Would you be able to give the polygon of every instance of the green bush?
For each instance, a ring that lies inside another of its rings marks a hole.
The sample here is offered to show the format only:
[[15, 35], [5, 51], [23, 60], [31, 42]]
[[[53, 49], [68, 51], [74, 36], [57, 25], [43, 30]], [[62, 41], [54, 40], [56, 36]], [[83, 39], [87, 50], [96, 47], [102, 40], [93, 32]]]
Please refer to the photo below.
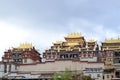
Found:
[[56, 73], [58, 72], [54, 73], [54, 74], [53, 78], [49, 80], [95, 80], [93, 79], [89, 76], [83, 76], [79, 74], [80, 75], [76, 74], [74, 74], [70, 71], [72, 70], [66, 69], [65, 72], [61, 73]]

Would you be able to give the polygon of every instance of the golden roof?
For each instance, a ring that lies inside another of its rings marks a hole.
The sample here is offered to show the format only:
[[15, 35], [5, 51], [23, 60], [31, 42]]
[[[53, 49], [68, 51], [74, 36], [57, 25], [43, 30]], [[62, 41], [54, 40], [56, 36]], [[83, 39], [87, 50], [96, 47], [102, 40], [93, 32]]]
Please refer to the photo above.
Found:
[[93, 39], [91, 39], [86, 42], [95, 42], [95, 40]]
[[61, 44], [63, 42], [61, 41], [57, 41], [53, 44]]
[[18, 48], [26, 49], [27, 48], [33, 48], [32, 44], [28, 43], [22, 43], [24, 44], [20, 44]]
[[69, 34], [68, 34], [67, 38], [75, 38], [82, 37], [82, 34], [80, 33], [71, 33]]
[[66, 42], [65, 45], [70, 46], [80, 45], [79, 44], [78, 42], [70, 43]]
[[105, 39], [105, 42], [103, 43], [120, 43], [120, 38], [116, 39], [110, 38], [112, 39]]

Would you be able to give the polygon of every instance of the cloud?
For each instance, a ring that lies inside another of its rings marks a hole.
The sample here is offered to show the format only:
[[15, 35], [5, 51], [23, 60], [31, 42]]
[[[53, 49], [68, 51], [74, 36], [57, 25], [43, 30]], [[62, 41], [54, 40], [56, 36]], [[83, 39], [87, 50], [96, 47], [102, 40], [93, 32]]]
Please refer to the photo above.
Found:
[[5, 48], [8, 49], [9, 47], [13, 47], [17, 45], [19, 45], [19, 43], [29, 42], [36, 46], [40, 51], [42, 53], [46, 47], [49, 47], [53, 44], [51, 43], [57, 40], [64, 40], [64, 36], [67, 36], [68, 33], [76, 32], [80, 32], [84, 35], [87, 40], [91, 38], [92, 38], [98, 41], [99, 43], [105, 39], [105, 38], [118, 37], [120, 28], [119, 29], [120, 24], [119, 23], [120, 19], [119, 16], [120, 12], [119, 9], [120, 5], [119, 4], [119, 0], [114, 1], [110, 0], [103, 1], [105, 0], [100, 1], [92, 0], [93, 1], [87, 0], [77, 0], [73, 1], [67, 0], [59, 0], [61, 1], [55, 0], [48, 1], [40, 0], [31, 1], [33, 0], [26, 1], [20, 0], [19, 1], [13, 0], [9, 1], [5, 2], [7, 1], [0, 1], [0, 40], [1, 38], [0, 42], [1, 46], [0, 47], [2, 55]]
[[118, 36], [119, 34], [119, 32], [116, 32], [116, 29], [109, 28], [107, 27], [103, 24], [99, 24], [85, 19], [77, 17], [78, 18], [72, 18], [68, 21], [67, 26], [68, 27], [70, 32], [82, 32], [84, 36], [88, 39], [93, 38], [98, 41], [100, 42], [104, 40], [106, 38], [110, 38], [114, 37], [114, 38]]
[[27, 32], [22, 29], [21, 29], [17, 27], [18, 25], [17, 26], [15, 25], [10, 24], [4, 21], [0, 21], [0, 51], [2, 54], [1, 53], [0, 58], [3, 54], [4, 50], [10, 48], [8, 47], [13, 47], [17, 45], [19, 45], [17, 44], [24, 40], [27, 35], [28, 35]]

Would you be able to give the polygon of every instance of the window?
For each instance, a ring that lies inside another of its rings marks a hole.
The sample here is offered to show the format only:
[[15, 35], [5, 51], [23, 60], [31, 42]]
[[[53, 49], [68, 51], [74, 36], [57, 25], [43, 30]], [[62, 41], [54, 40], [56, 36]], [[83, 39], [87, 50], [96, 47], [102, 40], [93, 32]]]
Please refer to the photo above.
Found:
[[112, 61], [113, 61], [112, 57], [111, 60]]
[[92, 73], [93, 72], [93, 68], [91, 68]]
[[15, 64], [15, 70], [17, 70], [17, 66]]
[[11, 63], [9, 66], [9, 72], [11, 72]]
[[18, 59], [19, 62], [21, 62], [21, 59]]
[[103, 80], [104, 80], [104, 76], [103, 75]]
[[113, 78], [113, 74], [111, 77]]
[[94, 71], [97, 72], [98, 70], [98, 68], [94, 68]]
[[100, 74], [97, 74], [97, 77], [100, 77]]
[[18, 62], [18, 59], [16, 59], [16, 62]]
[[89, 68], [86, 68], [86, 71], [89, 71]]
[[44, 54], [43, 58], [47, 57], [45, 56]]
[[16, 55], [14, 54], [11, 55], [14, 57], [16, 57]]
[[19, 54], [17, 55], [20, 57], [23, 55]]
[[27, 59], [26, 60], [25, 58], [24, 63], [27, 63]]
[[109, 78], [109, 75], [107, 75], [107, 78]]
[[16, 62], [16, 59], [13, 59], [14, 62]]
[[91, 77], [91, 74], [88, 75]]
[[8, 64], [4, 63], [4, 73], [7, 73], [7, 65]]
[[106, 61], [106, 59], [103, 60]]

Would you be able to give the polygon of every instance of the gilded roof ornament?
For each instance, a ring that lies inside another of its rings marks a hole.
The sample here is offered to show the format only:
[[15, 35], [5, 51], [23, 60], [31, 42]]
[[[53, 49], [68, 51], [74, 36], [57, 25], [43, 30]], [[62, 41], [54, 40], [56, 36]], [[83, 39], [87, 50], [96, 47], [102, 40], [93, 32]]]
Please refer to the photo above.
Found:
[[111, 38], [112, 39], [105, 39], [105, 43], [120, 43], [120, 38], [115, 39]]
[[95, 42], [95, 40], [94, 39], [90, 39], [90, 40], [87, 41], [89, 42]]
[[61, 44], [63, 42], [61, 41], [56, 41], [56, 42], [52, 44]]
[[80, 33], [69, 33], [67, 37], [70, 38], [82, 37], [82, 34]]
[[23, 43], [21, 44], [20, 44], [18, 48], [23, 48], [21, 49], [29, 48], [33, 48], [32, 44], [30, 43]]
[[61, 44], [63, 42], [61, 41], [56, 41], [57, 44]]

